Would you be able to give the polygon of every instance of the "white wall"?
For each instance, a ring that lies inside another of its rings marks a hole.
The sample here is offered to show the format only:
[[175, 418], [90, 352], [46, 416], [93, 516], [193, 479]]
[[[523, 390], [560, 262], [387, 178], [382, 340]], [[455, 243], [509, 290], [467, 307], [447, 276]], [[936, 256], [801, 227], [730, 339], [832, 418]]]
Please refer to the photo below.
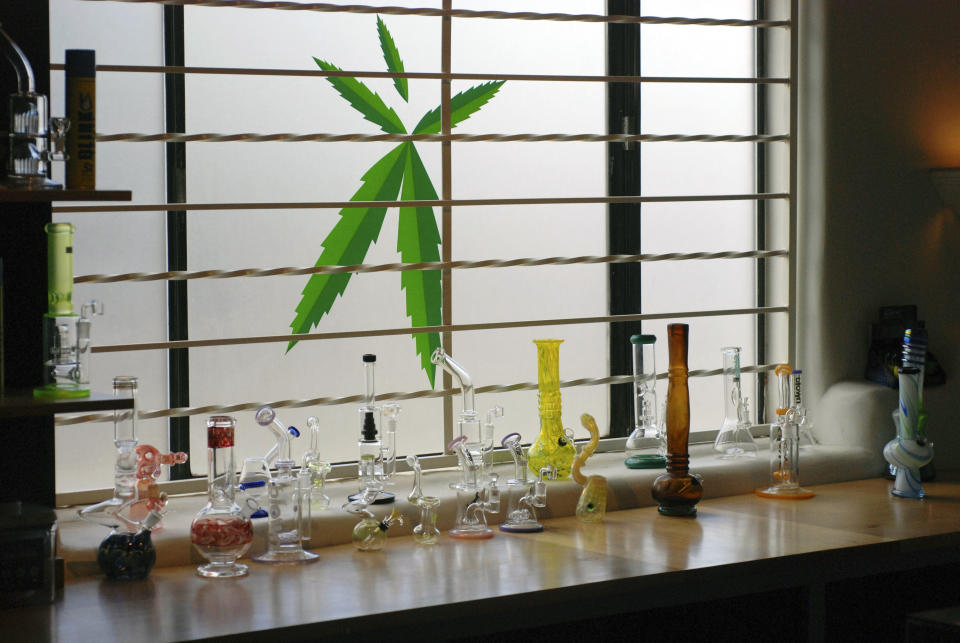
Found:
[[811, 407], [836, 382], [863, 379], [871, 324], [881, 305], [916, 304], [929, 330], [930, 346], [949, 377], [946, 386], [925, 390], [929, 435], [935, 444], [937, 468], [960, 466], [960, 434], [956, 430], [956, 401], [960, 396], [960, 236], [960, 215], [941, 205], [926, 172], [927, 168], [960, 166], [960, 45], [954, 26], [960, 25], [960, 5], [954, 0], [846, 2], [801, 1], [800, 153], [801, 295], [800, 348], [807, 366]]

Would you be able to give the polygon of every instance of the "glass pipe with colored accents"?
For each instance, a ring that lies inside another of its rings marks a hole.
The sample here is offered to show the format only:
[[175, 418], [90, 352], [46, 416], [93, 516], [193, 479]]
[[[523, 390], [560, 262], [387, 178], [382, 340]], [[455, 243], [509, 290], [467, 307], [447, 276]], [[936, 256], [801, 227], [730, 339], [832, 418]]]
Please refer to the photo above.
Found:
[[925, 497], [920, 469], [933, 460], [933, 445], [920, 430], [920, 419], [922, 411], [920, 400], [920, 391], [922, 384], [920, 369], [914, 366], [908, 366], [906, 360], [898, 370], [899, 388], [899, 401], [898, 410], [894, 412], [894, 422], [897, 428], [897, 437], [887, 443], [883, 451], [884, 457], [895, 471], [895, 479], [891, 493], [899, 497], [920, 499]]
[[284, 425], [277, 417], [276, 412], [270, 405], [259, 407], [254, 418], [258, 424], [270, 430], [277, 440], [263, 457], [250, 457], [244, 459], [241, 469], [238, 489], [242, 492], [238, 503], [248, 516], [255, 519], [268, 517], [268, 511], [262, 506], [264, 494], [268, 491], [269, 483], [272, 477], [271, 470], [278, 458], [291, 459], [291, 449], [290, 440], [301, 436], [297, 427]]
[[500, 492], [497, 485], [498, 475], [492, 472], [485, 480], [482, 476], [482, 462], [478, 462], [473, 451], [467, 448], [467, 436], [462, 435], [448, 443], [448, 450], [456, 452], [461, 472], [461, 481], [456, 485], [457, 499], [457, 515], [455, 527], [449, 532], [452, 537], [464, 539], [485, 539], [493, 537], [494, 532], [487, 524], [486, 513], [495, 514], [500, 512]]
[[377, 519], [375, 515], [369, 510], [368, 506], [374, 503], [379, 492], [372, 491], [343, 505], [343, 509], [349, 512], [361, 515], [361, 519], [354, 528], [352, 532], [352, 540], [354, 547], [360, 551], [378, 551], [384, 548], [387, 538], [387, 532], [394, 524], [403, 525], [404, 519], [398, 506], [394, 506], [390, 515], [382, 521]]
[[591, 436], [590, 440], [582, 449], [575, 459], [572, 466], [572, 477], [576, 482], [584, 487], [576, 507], [576, 517], [582, 522], [601, 522], [605, 516], [607, 492], [607, 482], [604, 476], [598, 475], [584, 476], [581, 472], [581, 468], [589, 457], [594, 453], [599, 440], [599, 430], [593, 417], [589, 414], [583, 413], [581, 417], [581, 424], [587, 429]]
[[[185, 463], [189, 456], [183, 452], [176, 452], [163, 454], [155, 447], [151, 445], [138, 445], [136, 449], [137, 463], [137, 501], [131, 505], [130, 514], [137, 522], [141, 521], [152, 511], [162, 512], [167, 502], [167, 492], [161, 491], [157, 483], [162, 473], [162, 466], [170, 466]], [[159, 522], [152, 527], [152, 531], [157, 531], [163, 527]]]
[[771, 484], [767, 487], [756, 491], [757, 495], [764, 498], [787, 499], [807, 499], [813, 497], [814, 493], [800, 486], [799, 473], [799, 427], [797, 410], [791, 405], [790, 380], [792, 369], [789, 364], [779, 364], [775, 370], [779, 385], [780, 405], [776, 410], [777, 420], [770, 426], [770, 450]]

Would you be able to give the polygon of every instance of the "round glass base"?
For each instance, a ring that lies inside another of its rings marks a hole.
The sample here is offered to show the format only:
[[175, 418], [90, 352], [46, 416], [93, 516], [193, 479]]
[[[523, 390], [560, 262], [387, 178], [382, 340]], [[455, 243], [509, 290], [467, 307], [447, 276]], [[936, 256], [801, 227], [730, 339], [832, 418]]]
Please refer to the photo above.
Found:
[[921, 499], [925, 497], [925, 491], [921, 490], [914, 492], [906, 492], [895, 489], [891, 489], [891, 494], [898, 497], [912, 499]]
[[657, 454], [640, 454], [629, 456], [625, 461], [625, 467], [632, 469], [662, 469], [666, 467], [666, 461], [665, 457]]
[[238, 563], [208, 563], [197, 568], [197, 574], [202, 577], [209, 578], [233, 578], [246, 576], [249, 570], [247, 565]]
[[449, 535], [454, 538], [472, 540], [479, 540], [492, 538], [495, 533], [490, 527], [480, 529], [455, 529], [450, 530]]
[[544, 531], [544, 527], [541, 523], [530, 521], [532, 522], [514, 523], [503, 523], [499, 525], [499, 529], [504, 532], [513, 533], [538, 533]]
[[295, 549], [287, 551], [268, 551], [252, 558], [255, 562], [271, 564], [306, 564], [315, 562], [320, 558], [317, 554], [301, 549]]
[[814, 497], [814, 493], [806, 489], [799, 487], [786, 487], [774, 485], [765, 489], [759, 489], [755, 492], [757, 496], [765, 498], [797, 500], [808, 499]]
[[[381, 491], [376, 497], [372, 504], [377, 505], [393, 503], [395, 500], [395, 496], [393, 493]], [[349, 501], [353, 502], [364, 497], [363, 492], [358, 492], [347, 497]]]
[[691, 517], [696, 515], [697, 511], [696, 506], [684, 506], [680, 505], [676, 506], [668, 506], [660, 505], [658, 508], [658, 512], [663, 515], [670, 516], [679, 516], [681, 517], [686, 516]]

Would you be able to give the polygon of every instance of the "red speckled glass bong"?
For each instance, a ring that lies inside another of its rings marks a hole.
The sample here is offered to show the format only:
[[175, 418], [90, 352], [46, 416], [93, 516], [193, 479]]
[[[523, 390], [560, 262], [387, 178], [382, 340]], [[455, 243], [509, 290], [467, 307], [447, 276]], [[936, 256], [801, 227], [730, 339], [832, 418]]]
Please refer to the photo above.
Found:
[[197, 568], [197, 573], [201, 576], [211, 578], [226, 578], [244, 576], [248, 573], [248, 566], [235, 562], [248, 550], [253, 538], [252, 521], [243, 514], [235, 499], [237, 484], [234, 462], [235, 419], [228, 416], [210, 416], [207, 423], [208, 459], [208, 484], [209, 502], [196, 516], [191, 526], [191, 542], [200, 554], [210, 562]]
[[658, 503], [658, 510], [661, 514], [671, 516], [695, 516], [696, 505], [702, 497], [703, 491], [699, 478], [689, 473], [689, 463], [688, 444], [690, 419], [687, 358], [688, 354], [688, 324], [669, 324], [668, 329], [668, 343], [669, 363], [666, 408], [667, 453], [667, 471], [656, 478], [652, 490], [652, 496]]

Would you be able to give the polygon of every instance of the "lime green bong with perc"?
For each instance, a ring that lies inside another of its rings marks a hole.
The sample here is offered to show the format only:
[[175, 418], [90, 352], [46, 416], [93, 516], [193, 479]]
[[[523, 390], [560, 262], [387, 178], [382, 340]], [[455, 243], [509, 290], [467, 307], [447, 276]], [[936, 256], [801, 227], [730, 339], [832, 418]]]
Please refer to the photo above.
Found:
[[42, 319], [44, 353], [46, 360], [44, 366], [44, 384], [34, 389], [34, 396], [40, 398], [77, 398], [90, 396], [89, 380], [90, 330], [93, 316], [103, 314], [103, 304], [97, 300], [92, 300], [82, 306], [80, 316], [73, 312], [73, 240], [74, 226], [69, 223], [49, 223], [44, 227], [47, 235], [48, 271], [48, 311]]

